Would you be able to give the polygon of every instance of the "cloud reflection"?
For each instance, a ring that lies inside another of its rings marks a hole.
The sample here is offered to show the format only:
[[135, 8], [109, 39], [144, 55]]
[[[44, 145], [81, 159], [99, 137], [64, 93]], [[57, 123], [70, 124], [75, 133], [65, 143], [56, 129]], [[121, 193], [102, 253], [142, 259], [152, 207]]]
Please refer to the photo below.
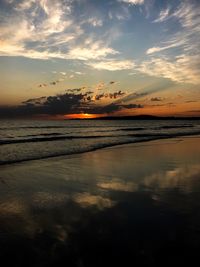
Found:
[[27, 208], [24, 202], [19, 199], [18, 199], [12, 198], [14, 199], [9, 199], [5, 201], [1, 202], [0, 207], [0, 213], [1, 215], [5, 214], [9, 214], [10, 216], [10, 214], [17, 215], [22, 214], [26, 212]]
[[126, 182], [119, 179], [113, 179], [113, 180], [106, 182], [102, 182], [97, 184], [97, 186], [103, 189], [118, 191], [133, 192], [138, 190], [138, 185], [132, 182]]
[[84, 192], [86, 193], [79, 193], [75, 194], [74, 198], [72, 199], [82, 207], [85, 208], [92, 206], [96, 206], [99, 210], [102, 210], [106, 208], [111, 208], [116, 203], [108, 198], [105, 198], [101, 196], [94, 195]]
[[48, 207], [59, 206], [63, 203], [67, 201], [69, 199], [68, 195], [62, 193], [58, 193], [54, 192], [53, 193], [45, 192], [37, 192], [33, 195], [32, 200], [33, 205], [41, 208]]
[[197, 183], [194, 183], [195, 178], [199, 177], [200, 170], [200, 166], [198, 165], [192, 165], [190, 166], [182, 167], [178, 167], [172, 170], [169, 170], [165, 172], [158, 172], [148, 177], [144, 178], [144, 185], [149, 188], [160, 189], [170, 189], [177, 188], [181, 189], [185, 193], [193, 191], [194, 187]]

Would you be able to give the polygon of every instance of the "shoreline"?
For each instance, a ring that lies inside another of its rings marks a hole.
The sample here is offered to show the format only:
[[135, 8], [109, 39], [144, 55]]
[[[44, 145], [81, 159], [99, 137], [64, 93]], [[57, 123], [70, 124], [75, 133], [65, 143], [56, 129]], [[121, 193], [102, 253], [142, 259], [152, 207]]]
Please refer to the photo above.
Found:
[[51, 155], [38, 158], [18, 160], [6, 162], [0, 162], [0, 168], [4, 166], [9, 166], [21, 164], [34, 161], [46, 160], [56, 158], [70, 157], [70, 156], [88, 153], [93, 152], [100, 150], [116, 148], [117, 147], [128, 146], [140, 143], [144, 143], [156, 141], [176, 139], [177, 138], [200, 138], [200, 133], [194, 133], [196, 134], [191, 133], [189, 134], [178, 134], [171, 136], [162, 136], [149, 139], [151, 138], [149, 138], [146, 140], [139, 140], [131, 142], [125, 142], [116, 144], [106, 145], [105, 146], [92, 149], [84, 151], [80, 151], [72, 153], [66, 153], [58, 155]]

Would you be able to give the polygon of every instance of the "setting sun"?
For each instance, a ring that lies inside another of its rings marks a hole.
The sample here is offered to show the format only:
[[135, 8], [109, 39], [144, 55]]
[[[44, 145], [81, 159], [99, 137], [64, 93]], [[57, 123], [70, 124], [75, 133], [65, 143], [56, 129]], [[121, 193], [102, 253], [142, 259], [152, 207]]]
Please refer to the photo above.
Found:
[[68, 114], [64, 116], [66, 119], [90, 119], [95, 118], [102, 117], [102, 114], [92, 114], [86, 113], [83, 113], [79, 114]]

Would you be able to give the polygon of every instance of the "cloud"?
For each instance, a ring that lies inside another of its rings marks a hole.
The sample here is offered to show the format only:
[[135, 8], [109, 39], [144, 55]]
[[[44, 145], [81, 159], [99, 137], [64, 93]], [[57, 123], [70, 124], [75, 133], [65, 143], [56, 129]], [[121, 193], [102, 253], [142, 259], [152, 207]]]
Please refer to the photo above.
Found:
[[66, 74], [66, 72], [60, 72], [60, 75], [61, 73], [64, 77]]
[[38, 0], [39, 1], [31, 0], [27, 0], [17, 3], [16, 1], [9, 10], [9, 19], [4, 20], [0, 27], [0, 37], [1, 41], [0, 50], [0, 55], [15, 56], [23, 56], [33, 58], [38, 58], [45, 59], [54, 57], [63, 58], [64, 54], [58, 50], [58, 40], [63, 42], [65, 44], [75, 37], [73, 35], [72, 39], [69, 33], [66, 39], [66, 31], [70, 31], [69, 26], [75, 30], [76, 27], [72, 27], [72, 20], [66, 18], [66, 14], [69, 14], [69, 6], [66, 4], [63, 6], [61, 1]]
[[157, 101], [155, 102], [162, 101], [163, 101], [163, 98], [159, 97], [154, 97], [150, 99], [152, 100], [150, 101]]
[[78, 71], [77, 71], [73, 73], [76, 73], [74, 74], [81, 75], [85, 75], [85, 73]]
[[[152, 76], [156, 76], [161, 77], [168, 78], [176, 82], [183, 83], [200, 84], [200, 77], [199, 79], [200, 72], [200, 56], [199, 58], [200, 50], [200, 45], [199, 47], [200, 39], [200, 23], [199, 8], [198, 4], [195, 4], [195, 1], [183, 1], [177, 7], [169, 16], [169, 8], [162, 12], [156, 22], [163, 21], [170, 18], [170, 23], [173, 23], [175, 30], [178, 26], [180, 29], [171, 35], [166, 35], [168, 40], [162, 41], [161, 46], [157, 45], [148, 49], [146, 52], [147, 55], [151, 55], [159, 52], [159, 55], [150, 58], [141, 63], [138, 69], [142, 72]], [[178, 55], [174, 56], [174, 51], [178, 51]], [[168, 50], [166, 55], [165, 50]], [[178, 48], [180, 50], [174, 50]]]
[[81, 88], [76, 88], [74, 89], [67, 89], [66, 91], [74, 93], [72, 92], [79, 92], [83, 89]]
[[93, 26], [94, 27], [101, 27], [103, 25], [103, 21], [100, 19], [93, 17], [91, 18], [89, 18], [87, 22]]
[[165, 46], [161, 47], [155, 47], [149, 48], [146, 52], [147, 56], [148, 55], [159, 52], [172, 48], [173, 48], [183, 45], [184, 41], [182, 39], [182, 41], [175, 43]]
[[144, 107], [140, 104], [124, 104], [112, 103], [104, 106], [93, 106], [93, 108], [88, 110], [90, 111], [88, 112], [95, 114], [105, 114], [105, 113], [107, 114], [114, 113], [118, 111], [120, 111], [126, 109], [140, 109]]
[[178, 7], [174, 13], [173, 12], [172, 16], [178, 19], [181, 24], [184, 28], [189, 28], [200, 25], [199, 24], [199, 19], [200, 21], [199, 14], [198, 6], [195, 6], [194, 2], [191, 1], [191, 3], [187, 1], [183, 1]]
[[187, 100], [189, 101], [185, 101], [185, 103], [194, 103], [199, 101], [196, 100]]
[[133, 75], [136, 75], [137, 73], [136, 72], [132, 72], [132, 73], [127, 74], [131, 76]]
[[135, 65], [133, 61], [129, 60], [109, 60], [105, 61], [93, 62], [89, 62], [86, 64], [96, 69], [101, 70], [115, 71], [120, 70], [125, 70], [134, 68]]
[[140, 5], [144, 4], [144, 0], [120, 0], [118, 1], [122, 2], [134, 5]]
[[95, 90], [103, 90], [104, 86], [105, 88], [105, 83], [103, 82], [98, 83], [95, 87]]
[[153, 58], [149, 60], [143, 62], [138, 68], [139, 71], [149, 75], [171, 79], [173, 81], [181, 83], [185, 83], [198, 84], [200, 83], [200, 61], [198, 57], [196, 56], [183, 54], [175, 58], [175, 60], [171, 60], [170, 58]]
[[139, 104], [124, 104], [122, 105], [118, 105], [122, 108], [127, 109], [134, 109], [143, 108], [143, 105]]
[[81, 104], [84, 100], [85, 95], [83, 94], [77, 94], [67, 93], [62, 95], [43, 97], [34, 99], [30, 99], [26, 101], [23, 102], [23, 105], [21, 105], [14, 107], [0, 107], [0, 117], [22, 117], [26, 116], [29, 117], [43, 115], [63, 115], [71, 112], [75, 112], [78, 111], [81, 106]]
[[158, 84], [156, 83], [153, 84], [141, 89], [140, 91], [131, 93], [120, 99], [114, 102], [117, 104], [120, 104], [129, 102], [134, 100], [139, 99], [145, 96], [150, 95], [153, 93], [165, 90], [169, 88], [172, 84], [172, 82], [168, 81], [166, 81], [161, 84], [159, 82]]
[[[21, 56], [36, 59], [41, 59], [45, 60], [55, 58], [70, 60], [81, 60], [86, 61], [92, 59], [103, 59], [110, 55], [115, 55], [120, 53], [109, 46], [104, 42], [93, 33], [89, 38], [91, 43], [87, 43], [88, 36], [85, 32], [81, 18], [80, 20], [75, 16], [75, 12], [71, 5], [75, 5], [75, 3], [71, 1], [56, 0], [25, 0], [27, 1], [16, 2], [10, 7], [9, 5], [9, 11], [2, 20], [0, 28], [0, 56]], [[102, 25], [102, 19], [90, 18], [89, 23], [96, 27]]]
[[50, 82], [50, 85], [55, 85], [59, 83], [64, 81], [65, 80], [61, 78], [55, 81]]
[[200, 110], [194, 110], [196, 109], [187, 111], [189, 113], [200, 113]]
[[[51, 82], [48, 84], [50, 85], [55, 85], [53, 86], [57, 85], [59, 83], [64, 81], [64, 79], [62, 78], [59, 79]], [[37, 86], [40, 88], [49, 86], [48, 85], [47, 83], [46, 83], [41, 83]], [[52, 73], [56, 74], [58, 72], [54, 71]], [[63, 75], [65, 75], [64, 73]]]
[[106, 97], [110, 100], [115, 100], [122, 97], [125, 93], [121, 91], [99, 95], [95, 95], [93, 91], [81, 92], [84, 88], [76, 88], [72, 89], [67, 89], [66, 93], [53, 96], [44, 96], [37, 98], [29, 99], [23, 102], [20, 106], [6, 107], [0, 106], [0, 118], [6, 118], [29, 117], [35, 117], [44, 115], [47, 116], [52, 116], [70, 114], [77, 113], [75, 114], [84, 113], [89, 113], [93, 114], [100, 113], [98, 114], [110, 113], [124, 109], [141, 108], [143, 107], [141, 105], [131, 104], [126, 105], [122, 103], [98, 104], [99, 100]]
[[46, 87], [48, 85], [44, 83], [43, 84], [39, 84], [38, 86], [39, 88]]
[[115, 99], [119, 98], [125, 95], [125, 92], [122, 92], [121, 90], [113, 93], [104, 93], [95, 95], [94, 98], [96, 100], [101, 100], [102, 98], [106, 98]]
[[160, 12], [159, 17], [155, 20], [154, 21], [155, 23], [160, 22], [166, 21], [169, 17], [170, 9], [169, 7], [165, 9]]
[[133, 93], [131, 93], [121, 99], [116, 101], [115, 103], [118, 104], [129, 102], [133, 100], [135, 100], [147, 95], [148, 94], [150, 93], [146, 92], [138, 92], [140, 93], [135, 92]]
[[88, 47], [83, 47], [81, 46], [73, 48], [68, 52], [67, 58], [72, 59], [77, 59], [81, 60], [86, 61], [90, 59], [99, 59], [104, 58], [109, 55], [114, 55], [119, 54], [119, 52], [111, 48], [107, 47], [104, 46], [102, 42], [94, 42]]

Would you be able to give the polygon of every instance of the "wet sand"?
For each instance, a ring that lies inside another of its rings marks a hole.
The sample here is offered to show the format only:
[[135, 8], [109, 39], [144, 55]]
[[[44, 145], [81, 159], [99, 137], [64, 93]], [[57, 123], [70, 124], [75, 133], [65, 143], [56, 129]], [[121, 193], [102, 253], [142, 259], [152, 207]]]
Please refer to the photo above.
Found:
[[119, 266], [169, 266], [169, 264], [191, 264], [193, 260], [197, 259], [200, 247], [200, 136], [192, 137], [167, 139], [114, 147], [76, 155], [33, 161], [10, 165], [0, 166], [0, 251], [1, 261], [5, 260], [4, 266]]

